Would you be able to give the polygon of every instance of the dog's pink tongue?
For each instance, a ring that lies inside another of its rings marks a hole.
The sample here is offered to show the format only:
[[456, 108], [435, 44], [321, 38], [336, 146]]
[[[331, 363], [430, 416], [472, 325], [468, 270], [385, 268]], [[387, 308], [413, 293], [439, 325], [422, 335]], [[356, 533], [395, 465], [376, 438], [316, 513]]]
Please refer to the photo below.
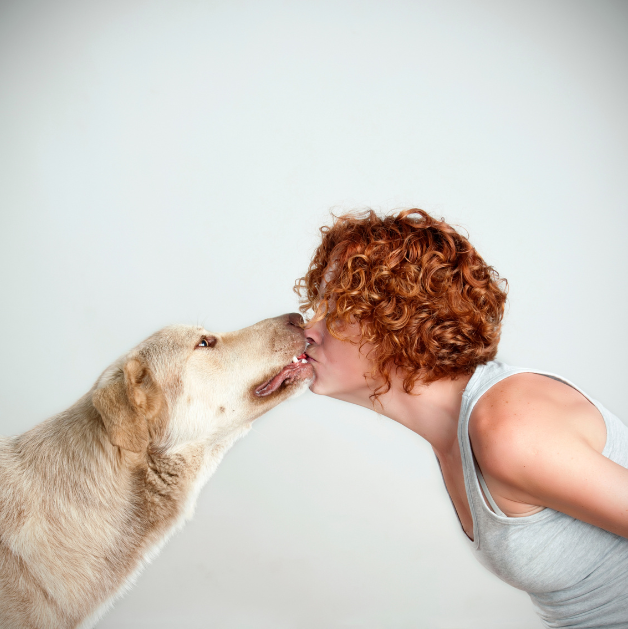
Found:
[[259, 387], [254, 392], [259, 396], [265, 396], [270, 394], [277, 390], [282, 383], [294, 372], [298, 370], [302, 365], [302, 363], [291, 363], [285, 367], [274, 377], [270, 381]]

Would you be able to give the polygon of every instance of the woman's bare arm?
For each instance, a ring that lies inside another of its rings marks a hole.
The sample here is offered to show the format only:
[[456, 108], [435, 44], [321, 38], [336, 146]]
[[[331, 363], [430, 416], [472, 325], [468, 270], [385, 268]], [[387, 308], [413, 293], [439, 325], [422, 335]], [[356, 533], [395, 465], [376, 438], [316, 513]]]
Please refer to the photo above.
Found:
[[522, 505], [518, 515], [526, 515], [526, 507], [549, 507], [624, 537], [628, 537], [628, 470], [601, 455], [606, 439], [606, 427], [599, 411], [578, 392], [567, 385], [536, 374], [518, 374], [503, 381], [489, 390], [478, 402], [472, 414], [470, 433], [474, 453], [490, 490], [499, 506]]

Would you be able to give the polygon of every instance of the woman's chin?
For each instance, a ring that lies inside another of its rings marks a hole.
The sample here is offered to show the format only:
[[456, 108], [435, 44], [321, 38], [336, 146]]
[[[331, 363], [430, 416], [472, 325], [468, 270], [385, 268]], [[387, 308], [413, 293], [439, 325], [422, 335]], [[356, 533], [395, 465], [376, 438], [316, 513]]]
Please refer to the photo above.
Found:
[[313, 382], [309, 387], [310, 391], [315, 394], [319, 395], [332, 396], [336, 391], [337, 387], [331, 386], [325, 383], [325, 379], [321, 380], [317, 374]]
[[313, 382], [311, 383], [309, 387], [310, 391], [318, 395], [325, 395], [325, 392], [320, 388], [322, 388], [318, 380], [318, 378], [315, 378]]

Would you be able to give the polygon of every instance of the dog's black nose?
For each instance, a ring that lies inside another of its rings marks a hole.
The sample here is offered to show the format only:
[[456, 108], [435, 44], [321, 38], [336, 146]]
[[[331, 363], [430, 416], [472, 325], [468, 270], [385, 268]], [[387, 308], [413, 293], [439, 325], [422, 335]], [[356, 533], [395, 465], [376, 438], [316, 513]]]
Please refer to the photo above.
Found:
[[287, 316], [287, 324], [301, 329], [303, 325], [303, 317], [298, 313], [289, 313]]

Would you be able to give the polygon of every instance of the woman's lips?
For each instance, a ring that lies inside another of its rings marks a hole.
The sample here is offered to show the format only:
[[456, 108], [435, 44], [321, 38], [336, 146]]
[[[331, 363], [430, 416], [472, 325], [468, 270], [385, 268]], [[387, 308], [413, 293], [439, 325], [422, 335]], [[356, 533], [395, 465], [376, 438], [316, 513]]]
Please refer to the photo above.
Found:
[[305, 352], [296, 358], [299, 360], [304, 360], [317, 362], [315, 360]]

